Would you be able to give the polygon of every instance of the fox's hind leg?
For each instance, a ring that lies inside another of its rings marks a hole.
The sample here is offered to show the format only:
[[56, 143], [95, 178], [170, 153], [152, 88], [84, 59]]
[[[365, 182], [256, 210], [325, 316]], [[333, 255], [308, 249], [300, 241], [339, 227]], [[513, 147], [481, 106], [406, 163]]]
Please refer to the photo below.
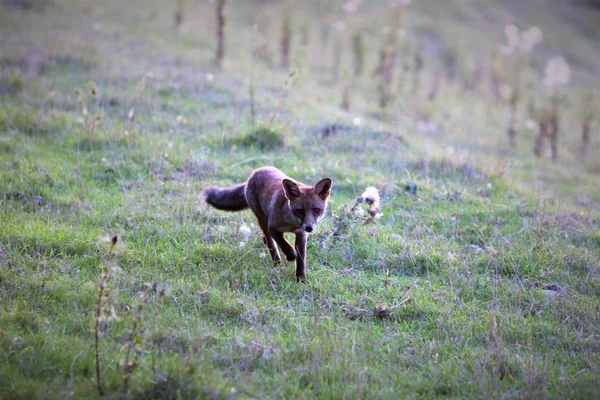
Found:
[[276, 242], [279, 246], [285, 255], [288, 261], [292, 261], [296, 260], [297, 256], [297, 252], [287, 241], [282, 233], [275, 230], [271, 228], [270, 233], [272, 237]]
[[281, 261], [281, 258], [277, 249], [276, 243], [275, 242], [271, 235], [269, 234], [269, 230], [261, 224], [259, 224], [264, 235], [263, 236], [263, 242], [267, 246], [270, 256], [273, 261], [277, 262]]
[[263, 241], [267, 247], [270, 255], [273, 261], [277, 262], [281, 261], [281, 258], [277, 249], [276, 246], [275, 242], [272, 237], [267, 237], [265, 234], [263, 237]]

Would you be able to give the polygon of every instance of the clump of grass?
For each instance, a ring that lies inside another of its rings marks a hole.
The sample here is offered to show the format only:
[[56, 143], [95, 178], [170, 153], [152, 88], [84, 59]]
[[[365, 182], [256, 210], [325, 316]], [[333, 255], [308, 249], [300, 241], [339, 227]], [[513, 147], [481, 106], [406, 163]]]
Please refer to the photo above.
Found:
[[236, 138], [234, 138], [233, 143], [244, 147], [255, 148], [262, 150], [272, 150], [279, 149], [284, 146], [285, 142], [282, 133], [278, 129], [268, 125], [262, 125], [261, 123], [244, 134]]
[[4, 107], [0, 107], [0, 132], [8, 132], [15, 131], [28, 136], [42, 136], [55, 134], [63, 129], [65, 122], [61, 116], [49, 116], [45, 115], [40, 111], [24, 106], [16, 108], [8, 105]]
[[23, 80], [18, 74], [12, 74], [4, 77], [0, 77], [0, 95], [16, 96], [18, 94], [23, 90], [24, 86]]
[[396, 310], [397, 310], [403, 307], [410, 301], [414, 301], [411, 297], [407, 295], [410, 290], [409, 289], [402, 300], [390, 306], [382, 303], [378, 303], [368, 309], [361, 305], [357, 306], [349, 303], [343, 303], [341, 306], [345, 317], [354, 320], [365, 320], [371, 318], [382, 320], [388, 320], [395, 322], [401, 319], [397, 314]]

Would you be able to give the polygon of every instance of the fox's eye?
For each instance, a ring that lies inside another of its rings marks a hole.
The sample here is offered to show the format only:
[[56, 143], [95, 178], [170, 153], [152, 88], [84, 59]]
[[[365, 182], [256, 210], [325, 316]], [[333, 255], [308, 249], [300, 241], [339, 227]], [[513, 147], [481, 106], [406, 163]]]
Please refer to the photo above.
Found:
[[299, 216], [305, 215], [304, 214], [304, 210], [302, 209], [298, 209], [294, 211], [295, 214]]
[[316, 214], [320, 214], [321, 213], [321, 209], [319, 208], [313, 208], [313, 212]]

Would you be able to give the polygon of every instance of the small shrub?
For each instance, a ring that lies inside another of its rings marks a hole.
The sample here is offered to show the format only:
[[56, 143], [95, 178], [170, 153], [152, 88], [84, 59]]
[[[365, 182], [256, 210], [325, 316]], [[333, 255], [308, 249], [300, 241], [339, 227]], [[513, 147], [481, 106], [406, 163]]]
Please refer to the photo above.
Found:
[[262, 125], [254, 128], [245, 134], [233, 140], [234, 143], [244, 147], [255, 147], [261, 150], [271, 150], [281, 148], [284, 144], [284, 140], [280, 131], [268, 126]]
[[20, 93], [24, 86], [23, 81], [20, 76], [16, 75], [9, 76], [0, 78], [0, 95], [4, 95], [15, 96]]

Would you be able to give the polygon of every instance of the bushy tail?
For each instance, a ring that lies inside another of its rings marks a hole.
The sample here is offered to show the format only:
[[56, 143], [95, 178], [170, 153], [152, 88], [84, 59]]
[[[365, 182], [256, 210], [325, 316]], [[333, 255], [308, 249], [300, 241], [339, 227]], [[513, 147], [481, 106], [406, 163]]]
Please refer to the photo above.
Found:
[[240, 211], [249, 207], [245, 195], [246, 183], [245, 183], [225, 188], [213, 187], [209, 187], [204, 190], [205, 201], [210, 205], [218, 209], [228, 211]]

